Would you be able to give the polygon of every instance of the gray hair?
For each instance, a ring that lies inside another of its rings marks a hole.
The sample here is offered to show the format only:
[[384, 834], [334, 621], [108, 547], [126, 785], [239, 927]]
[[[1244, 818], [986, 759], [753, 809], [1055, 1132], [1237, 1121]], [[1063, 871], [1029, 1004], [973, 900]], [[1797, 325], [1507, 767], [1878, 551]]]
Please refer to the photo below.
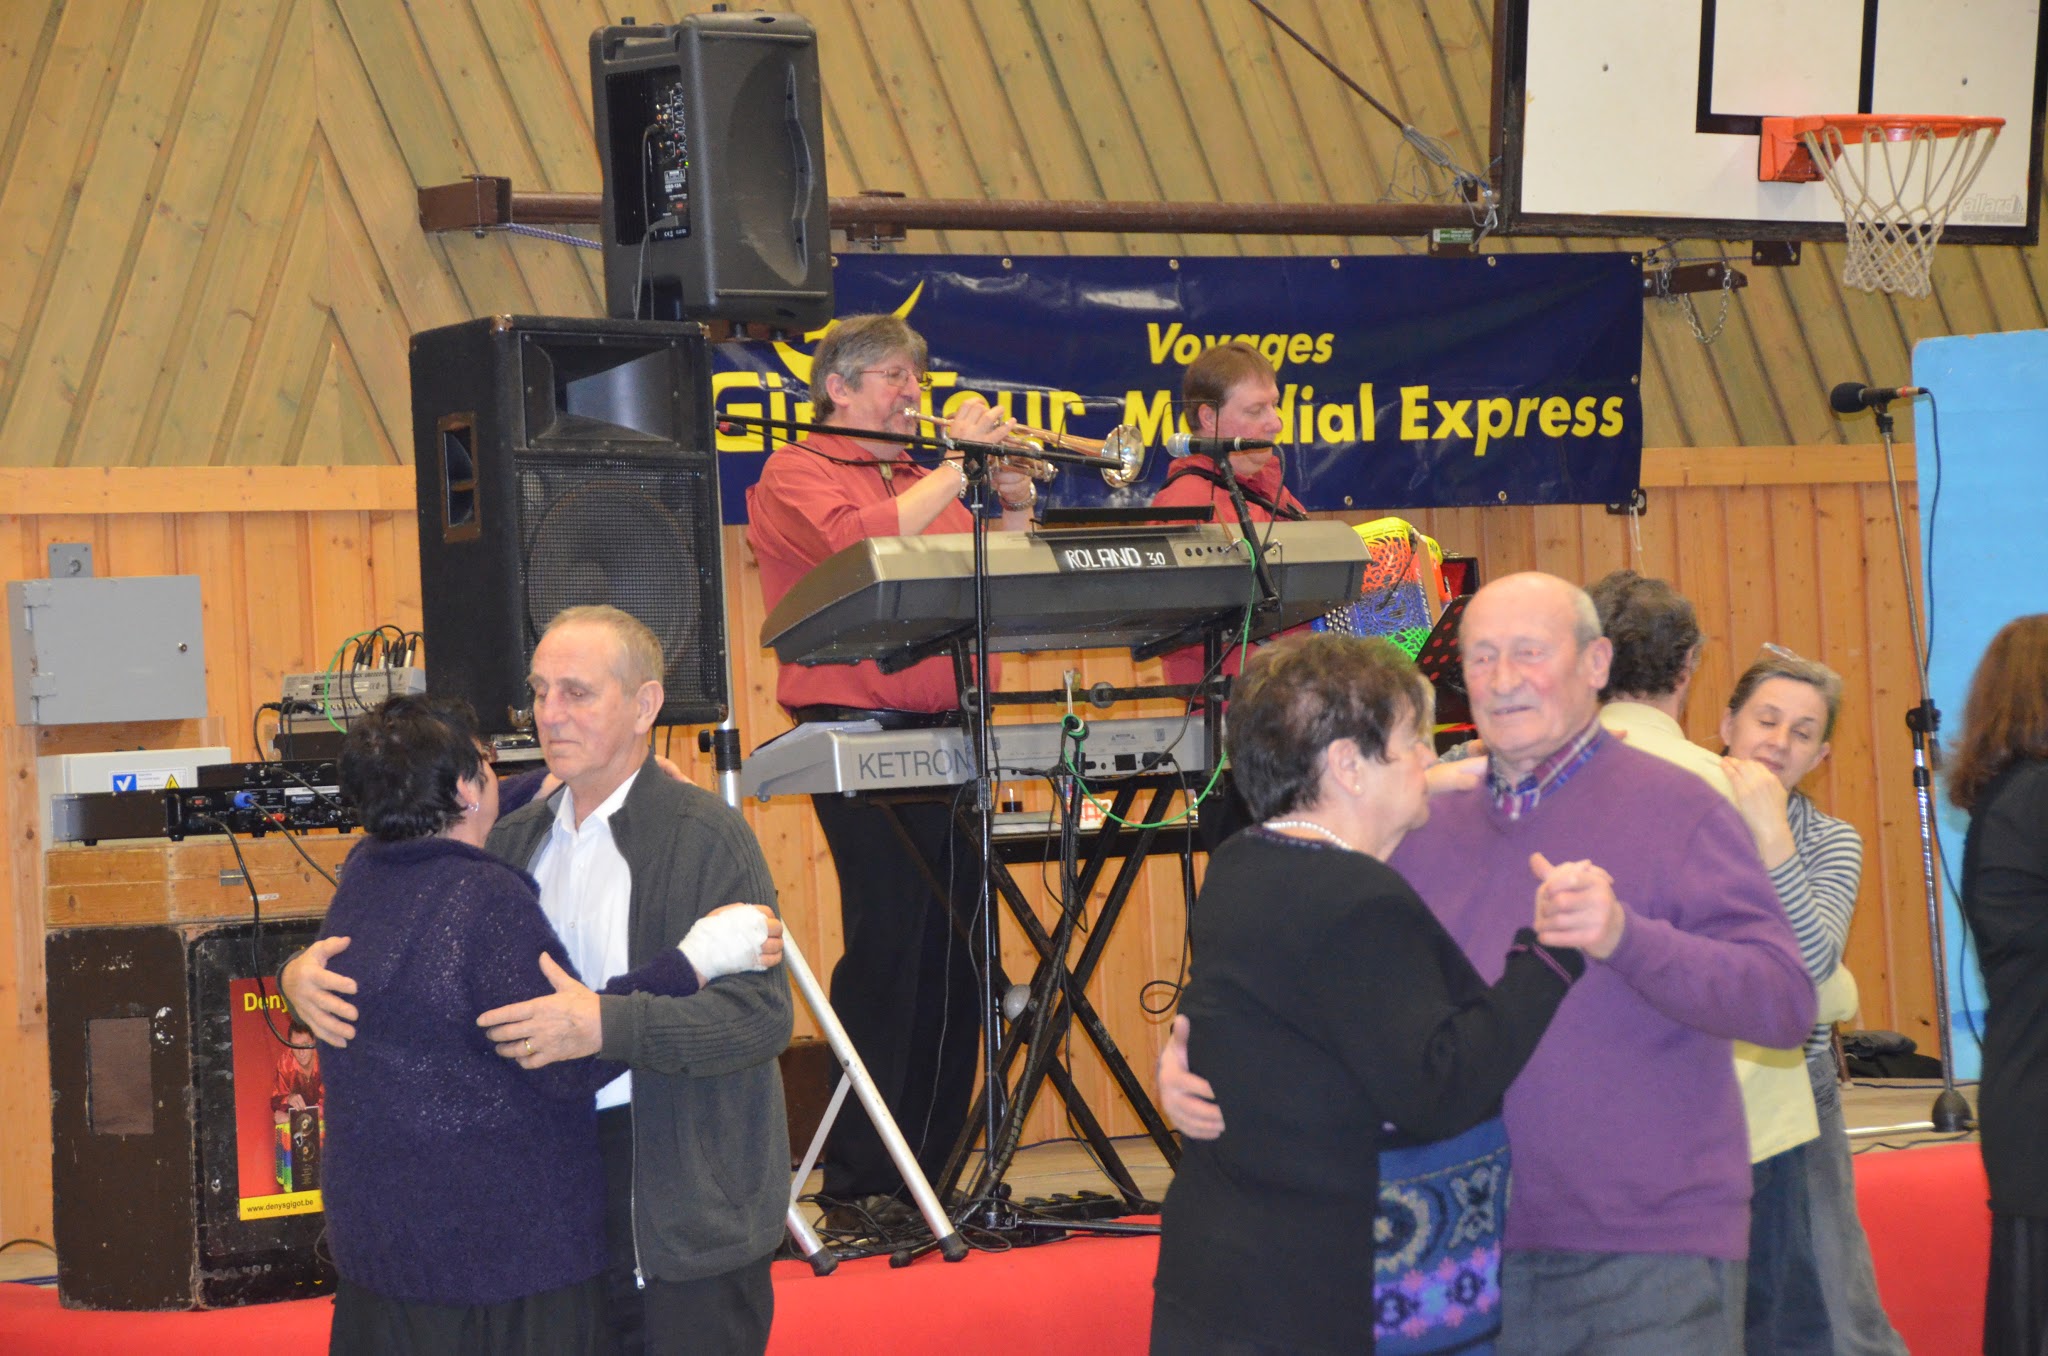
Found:
[[566, 625], [583, 624], [600, 626], [611, 633], [617, 645], [617, 654], [613, 666], [614, 672], [629, 693], [636, 691], [647, 682], [661, 682], [665, 671], [662, 646], [652, 630], [638, 618], [614, 605], [577, 605], [563, 610], [551, 620], [544, 635]]
[[1573, 625], [1572, 632], [1575, 645], [1581, 650], [1604, 634], [1598, 609], [1591, 595], [1584, 589], [1564, 581], [1570, 591], [1570, 602], [1573, 613]]
[[918, 372], [924, 372], [929, 359], [926, 341], [899, 316], [892, 314], [871, 314], [844, 318], [835, 323], [813, 352], [809, 383], [814, 415], [820, 422], [829, 422], [837, 408], [828, 392], [828, 377], [836, 375], [856, 390], [860, 387], [864, 371], [898, 353], [905, 354]]

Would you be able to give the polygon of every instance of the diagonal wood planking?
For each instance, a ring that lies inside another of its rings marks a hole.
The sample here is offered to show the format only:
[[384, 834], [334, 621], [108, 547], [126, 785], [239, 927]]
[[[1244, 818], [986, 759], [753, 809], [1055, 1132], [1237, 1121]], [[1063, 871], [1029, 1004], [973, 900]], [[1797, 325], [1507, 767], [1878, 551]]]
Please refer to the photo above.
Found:
[[[503, 235], [421, 237], [412, 190], [478, 170], [512, 175], [522, 187], [593, 191], [599, 176], [590, 138], [588, 34], [621, 16], [597, 0], [467, 0], [425, 7], [373, 0], [19, 0], [0, 18], [0, 208], [0, 465], [375, 462], [406, 456], [405, 335], [491, 310], [594, 314], [603, 291], [596, 252]], [[801, 7], [819, 28], [826, 90], [828, 176], [838, 191], [884, 186], [928, 195], [1357, 202], [1397, 193], [1415, 162], [1395, 131], [1240, 0], [819, 0]], [[1701, 346], [1675, 307], [1652, 305], [1646, 335], [1645, 440], [1667, 445], [1870, 441], [1869, 421], [1836, 421], [1823, 402], [1832, 381], [1905, 372], [1918, 338], [2042, 325], [2047, 287], [2036, 252], [1986, 248], [1943, 251], [1935, 298], [1915, 303], [1845, 291], [1835, 279], [1840, 246], [1812, 246], [1801, 269], [1755, 270], [1719, 341]], [[1484, 0], [1346, 7], [1278, 0], [1278, 12], [1405, 117], [1475, 167], [1488, 134], [1493, 18]], [[957, 232], [914, 233], [907, 248], [1015, 252], [1392, 253], [1397, 241]], [[1501, 241], [1515, 252], [1641, 247], [1650, 241]], [[672, 21], [693, 6], [669, 0], [637, 7], [649, 21]]]

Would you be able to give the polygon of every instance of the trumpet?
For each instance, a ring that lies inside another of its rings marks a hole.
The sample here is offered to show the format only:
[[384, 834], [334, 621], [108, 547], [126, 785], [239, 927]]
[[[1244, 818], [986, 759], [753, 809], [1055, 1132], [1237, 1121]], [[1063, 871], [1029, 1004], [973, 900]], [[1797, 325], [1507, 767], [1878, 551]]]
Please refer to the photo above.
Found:
[[[1013, 449], [1013, 455], [1002, 458], [1005, 464], [1030, 475], [1035, 481], [1046, 482], [1058, 476], [1058, 464], [1038, 455], [1050, 449], [1111, 463], [1100, 467], [1104, 481], [1113, 488], [1125, 488], [1135, 483], [1143, 474], [1146, 448], [1129, 425], [1118, 425], [1102, 440], [1019, 425], [1003, 440], [1002, 446]], [[942, 427], [951, 421], [909, 406], [902, 411], [907, 418]]]

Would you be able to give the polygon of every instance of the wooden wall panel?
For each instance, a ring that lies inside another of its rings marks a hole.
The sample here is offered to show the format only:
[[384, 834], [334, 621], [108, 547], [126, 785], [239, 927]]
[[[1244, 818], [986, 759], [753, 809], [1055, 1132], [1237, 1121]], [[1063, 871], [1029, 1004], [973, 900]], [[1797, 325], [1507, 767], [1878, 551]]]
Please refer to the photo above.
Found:
[[[1913, 695], [1890, 503], [1879, 458], [1860, 452], [1831, 458], [1775, 447], [1713, 454], [1655, 453], [1645, 460], [1651, 507], [1635, 525], [1598, 508], [1456, 509], [1412, 514], [1448, 550], [1479, 556], [1486, 577], [1537, 567], [1588, 580], [1625, 565], [1672, 579], [1698, 603], [1708, 640], [1686, 727], [1695, 740], [1712, 745], [1725, 688], [1766, 639], [1827, 660], [1843, 672], [1849, 692], [1832, 757], [1809, 787], [1819, 802], [1864, 830], [1869, 861], [1848, 957], [1863, 986], [1864, 1022], [1931, 1039], [1933, 1003], [1904, 712]], [[35, 729], [14, 724], [11, 684], [0, 686], [10, 864], [0, 895], [0, 1074], [0, 1232], [48, 1235], [47, 1073], [41, 999], [40, 843], [35, 841], [32, 759], [36, 753], [215, 740], [251, 757], [250, 711], [276, 696], [282, 674], [325, 668], [343, 638], [380, 622], [417, 627], [420, 601], [411, 471], [393, 467], [269, 473], [204, 468], [181, 472], [0, 471], [0, 561], [11, 578], [42, 577], [49, 542], [91, 541], [101, 574], [193, 573], [201, 576], [210, 716], [198, 726]], [[1090, 992], [1121, 1049], [1147, 1082], [1186, 955], [1180, 860], [1163, 854], [1139, 880]], [[841, 952], [836, 875], [807, 804], [787, 799], [744, 807], [770, 864], [790, 929], [823, 980]], [[757, 645], [763, 610], [758, 573], [740, 528], [724, 530], [736, 712], [748, 748], [788, 727], [773, 698], [774, 659]], [[1005, 688], [1055, 689], [1069, 668], [1086, 684], [1158, 682], [1158, 661], [1138, 665], [1116, 652], [1011, 657]], [[1084, 1041], [1071, 1056], [1076, 1081], [1115, 1134], [1140, 1128]], [[711, 764], [685, 730], [664, 745], [693, 778], [713, 785]], [[1005, 924], [1004, 967], [1020, 983], [1034, 967], [1021, 933]], [[1028, 1140], [1070, 1133], [1050, 1095], [1026, 1127]], [[1049, 928], [1056, 919], [1035, 870], [1015, 873]], [[1045, 787], [1024, 786], [1027, 806], [1049, 805]], [[1051, 719], [1053, 708], [1010, 711], [1010, 719]], [[1117, 711], [1165, 713], [1170, 702]]]
[[88, 541], [100, 577], [191, 573], [200, 576], [209, 716], [198, 721], [37, 728], [18, 724], [13, 700], [11, 637], [0, 636], [0, 815], [9, 826], [5, 876], [0, 877], [0, 1160], [0, 1236], [49, 1237], [50, 1153], [47, 1048], [42, 991], [41, 867], [34, 758], [38, 755], [221, 743], [243, 758], [255, 757], [249, 719], [256, 703], [277, 699], [282, 674], [325, 668], [339, 639], [383, 620], [418, 627], [419, 589], [411, 470], [399, 467], [332, 477], [315, 472], [277, 473], [252, 481], [247, 472], [201, 469], [184, 472], [181, 488], [170, 488], [157, 473], [128, 471], [119, 479], [84, 470], [12, 472], [0, 480], [0, 573], [9, 580], [47, 577], [47, 547], [54, 542]]

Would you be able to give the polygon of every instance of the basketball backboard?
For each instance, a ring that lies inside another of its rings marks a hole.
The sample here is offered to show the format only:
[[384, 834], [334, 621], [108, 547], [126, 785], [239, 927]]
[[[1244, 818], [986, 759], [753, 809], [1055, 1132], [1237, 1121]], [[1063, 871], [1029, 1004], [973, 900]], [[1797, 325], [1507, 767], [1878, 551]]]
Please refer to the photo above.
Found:
[[2038, 238], [2044, 95], [2044, 15], [2041, 0], [1589, 0], [1498, 0], [1495, 132], [1504, 231], [1524, 234], [1842, 240], [1842, 212], [1826, 184], [1758, 181], [1759, 121], [1764, 117], [1863, 112], [2004, 117], [2006, 124], [1984, 168], [1951, 218], [1942, 243], [2034, 244]]

